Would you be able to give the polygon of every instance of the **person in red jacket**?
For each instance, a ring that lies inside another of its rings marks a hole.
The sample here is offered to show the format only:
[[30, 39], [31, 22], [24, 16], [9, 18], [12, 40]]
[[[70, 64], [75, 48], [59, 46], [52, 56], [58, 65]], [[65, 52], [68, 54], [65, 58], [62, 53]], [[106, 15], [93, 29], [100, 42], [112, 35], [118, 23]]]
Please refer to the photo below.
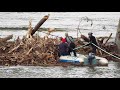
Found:
[[69, 48], [67, 42], [66, 44], [66, 39], [62, 38], [61, 39], [61, 43], [59, 45], [59, 56], [65, 56], [70, 54], [68, 52]]

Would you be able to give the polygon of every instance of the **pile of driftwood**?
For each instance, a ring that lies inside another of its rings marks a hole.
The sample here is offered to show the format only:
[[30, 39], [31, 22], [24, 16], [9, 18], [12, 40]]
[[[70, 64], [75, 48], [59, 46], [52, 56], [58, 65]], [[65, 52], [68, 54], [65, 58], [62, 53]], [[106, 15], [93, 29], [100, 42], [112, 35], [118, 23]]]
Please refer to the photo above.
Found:
[[[0, 65], [39, 65], [44, 64], [44, 65], [48, 64], [52, 64], [56, 63], [56, 60], [58, 60], [58, 56], [56, 52], [57, 52], [57, 47], [58, 39], [56, 39], [48, 38], [48, 36], [44, 37], [43, 38], [37, 35], [38, 36], [33, 36], [34, 34], [43, 23], [48, 19], [49, 15], [45, 16], [44, 16], [35, 27], [34, 30], [31, 25], [31, 21], [30, 19], [28, 31], [25, 37], [24, 35], [22, 39], [19, 38], [19, 37], [14, 41], [8, 41], [10, 42], [6, 41], [10, 39], [14, 36], [12, 35], [8, 36], [4, 38], [0, 38]], [[50, 29], [48, 31], [49, 33], [48, 34], [53, 31]]]
[[49, 39], [43, 38], [38, 37], [40, 36], [34, 36], [33, 38], [29, 38], [23, 37], [23, 39], [19, 39], [19, 37], [13, 42], [7, 42], [1, 43], [0, 48], [0, 65], [32, 65], [49, 64], [53, 64], [57, 62], [58, 58], [58, 56], [56, 52], [57, 52], [57, 46], [56, 46], [58, 42], [57, 39], [47, 38]]
[[[48, 16], [44, 16], [34, 28], [31, 27], [31, 21], [29, 22], [29, 26], [27, 34], [21, 39], [19, 37], [14, 41], [7, 41], [11, 39], [12, 39], [13, 35], [10, 35], [4, 38], [0, 38], [0, 65], [38, 65], [65, 65], [62, 63], [58, 63], [59, 58], [58, 53], [58, 45], [60, 42], [60, 38], [58, 37], [54, 38], [50, 38], [48, 37], [53, 30], [54, 32], [54, 29], [49, 29], [48, 32], [45, 37], [41, 37], [38, 35], [34, 35], [34, 34], [43, 23], [48, 19], [49, 15]], [[112, 35], [111, 33], [109, 37], [101, 37], [97, 38], [98, 44], [99, 42], [99, 47], [100, 47], [107, 51], [108, 52], [113, 53], [111, 54], [117, 55], [117, 48], [116, 44], [112, 42], [108, 42]], [[87, 42], [88, 40], [83, 34], [83, 36], [76, 39], [75, 41], [76, 47], [78, 47], [86, 44], [86, 40]], [[91, 51], [91, 47], [89, 46], [87, 46], [77, 50], [77, 53], [79, 53], [87, 55]], [[116, 59], [103, 52], [99, 50], [97, 50], [97, 54], [98, 56], [107, 58], [108, 60], [112, 60], [116, 61]], [[85, 41], [82, 41], [83, 40]]]
[[[14, 41], [6, 41], [12, 38], [12, 35], [0, 39], [1, 43], [0, 44], [0, 65], [38, 65], [64, 65], [60, 63], [58, 63], [59, 58], [58, 53], [58, 46], [57, 46], [60, 42], [59, 38], [55, 38], [41, 37], [37, 35], [29, 38], [26, 36], [24, 36], [21, 40], [19, 37]], [[105, 50], [115, 55], [117, 55], [116, 49], [117, 49], [116, 45], [113, 43], [107, 42], [109, 43], [103, 43], [104, 40], [102, 39], [108, 40], [109, 37], [101, 37], [97, 38], [97, 39], [99, 43], [99, 46]], [[116, 59], [105, 53], [99, 50], [97, 50], [97, 55], [101, 57], [108, 58], [106, 59], [116, 61]], [[77, 53], [85, 54], [86, 55], [91, 51], [91, 47], [90, 46], [86, 46], [86, 47], [81, 48], [77, 50]], [[81, 39], [76, 39], [75, 44], [77, 45], [75, 46], [80, 46], [85, 45], [85, 42], [80, 40]], [[106, 38], [108, 39], [105, 39]]]

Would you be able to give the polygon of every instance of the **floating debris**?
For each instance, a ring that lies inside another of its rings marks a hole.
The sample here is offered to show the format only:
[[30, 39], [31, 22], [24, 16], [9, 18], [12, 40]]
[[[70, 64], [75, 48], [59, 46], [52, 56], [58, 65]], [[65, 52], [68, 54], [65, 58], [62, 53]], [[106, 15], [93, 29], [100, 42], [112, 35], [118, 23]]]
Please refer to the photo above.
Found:
[[[38, 35], [34, 35], [35, 33], [39, 28], [49, 17], [49, 15], [46, 16], [44, 16], [35, 27], [36, 28], [32, 28], [32, 21], [29, 22], [29, 27], [25, 37], [24, 35], [22, 39], [19, 38], [19, 37], [14, 41], [7, 41], [11, 39], [12, 39], [13, 35], [10, 35], [4, 38], [0, 38], [0, 65], [4, 65], [8, 66], [13, 65], [21, 65], [30, 66], [28, 65], [35, 66], [39, 66], [44, 65], [42, 66], [53, 65], [62, 65], [60, 66], [72, 65], [69, 63], [61, 63], [57, 61], [59, 61], [58, 50], [58, 46], [60, 43], [60, 37], [52, 38], [47, 37], [52, 34], [51, 33], [55, 31], [55, 29], [54, 28], [50, 28], [47, 30], [48, 32], [45, 37], [41, 37]], [[118, 53], [116, 52], [118, 48], [117, 49], [117, 45], [113, 42], [108, 42], [112, 35], [112, 32], [109, 37], [98, 37], [97, 40], [100, 48], [104, 49], [105, 51], [109, 52], [118, 57], [120, 57]], [[82, 46], [86, 44], [86, 42], [89, 42], [89, 40], [86, 36], [82, 35], [80, 36], [82, 37], [78, 37], [75, 40], [76, 47]], [[100, 50], [97, 50], [97, 56], [103, 57], [109, 60], [118, 61], [120, 61], [116, 59]], [[89, 55], [87, 54], [91, 51], [91, 47], [87, 46], [76, 50], [78, 54]], [[81, 40], [82, 39], [84, 40]]]

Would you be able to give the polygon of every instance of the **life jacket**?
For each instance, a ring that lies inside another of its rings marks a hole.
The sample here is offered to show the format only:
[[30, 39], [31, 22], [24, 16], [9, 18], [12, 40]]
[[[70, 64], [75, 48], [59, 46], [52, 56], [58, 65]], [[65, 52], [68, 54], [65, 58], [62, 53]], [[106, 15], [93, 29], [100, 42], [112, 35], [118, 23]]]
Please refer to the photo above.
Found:
[[69, 36], [65, 38], [67, 43], [74, 43], [74, 38], [71, 36]]

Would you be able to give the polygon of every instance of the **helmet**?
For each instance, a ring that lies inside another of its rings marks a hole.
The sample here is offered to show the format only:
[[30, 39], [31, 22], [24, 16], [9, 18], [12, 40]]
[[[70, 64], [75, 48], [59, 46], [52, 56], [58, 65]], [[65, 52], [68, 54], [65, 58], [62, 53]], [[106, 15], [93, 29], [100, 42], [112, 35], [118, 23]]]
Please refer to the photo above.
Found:
[[88, 35], [92, 35], [94, 33], [90, 32], [89, 31]]

